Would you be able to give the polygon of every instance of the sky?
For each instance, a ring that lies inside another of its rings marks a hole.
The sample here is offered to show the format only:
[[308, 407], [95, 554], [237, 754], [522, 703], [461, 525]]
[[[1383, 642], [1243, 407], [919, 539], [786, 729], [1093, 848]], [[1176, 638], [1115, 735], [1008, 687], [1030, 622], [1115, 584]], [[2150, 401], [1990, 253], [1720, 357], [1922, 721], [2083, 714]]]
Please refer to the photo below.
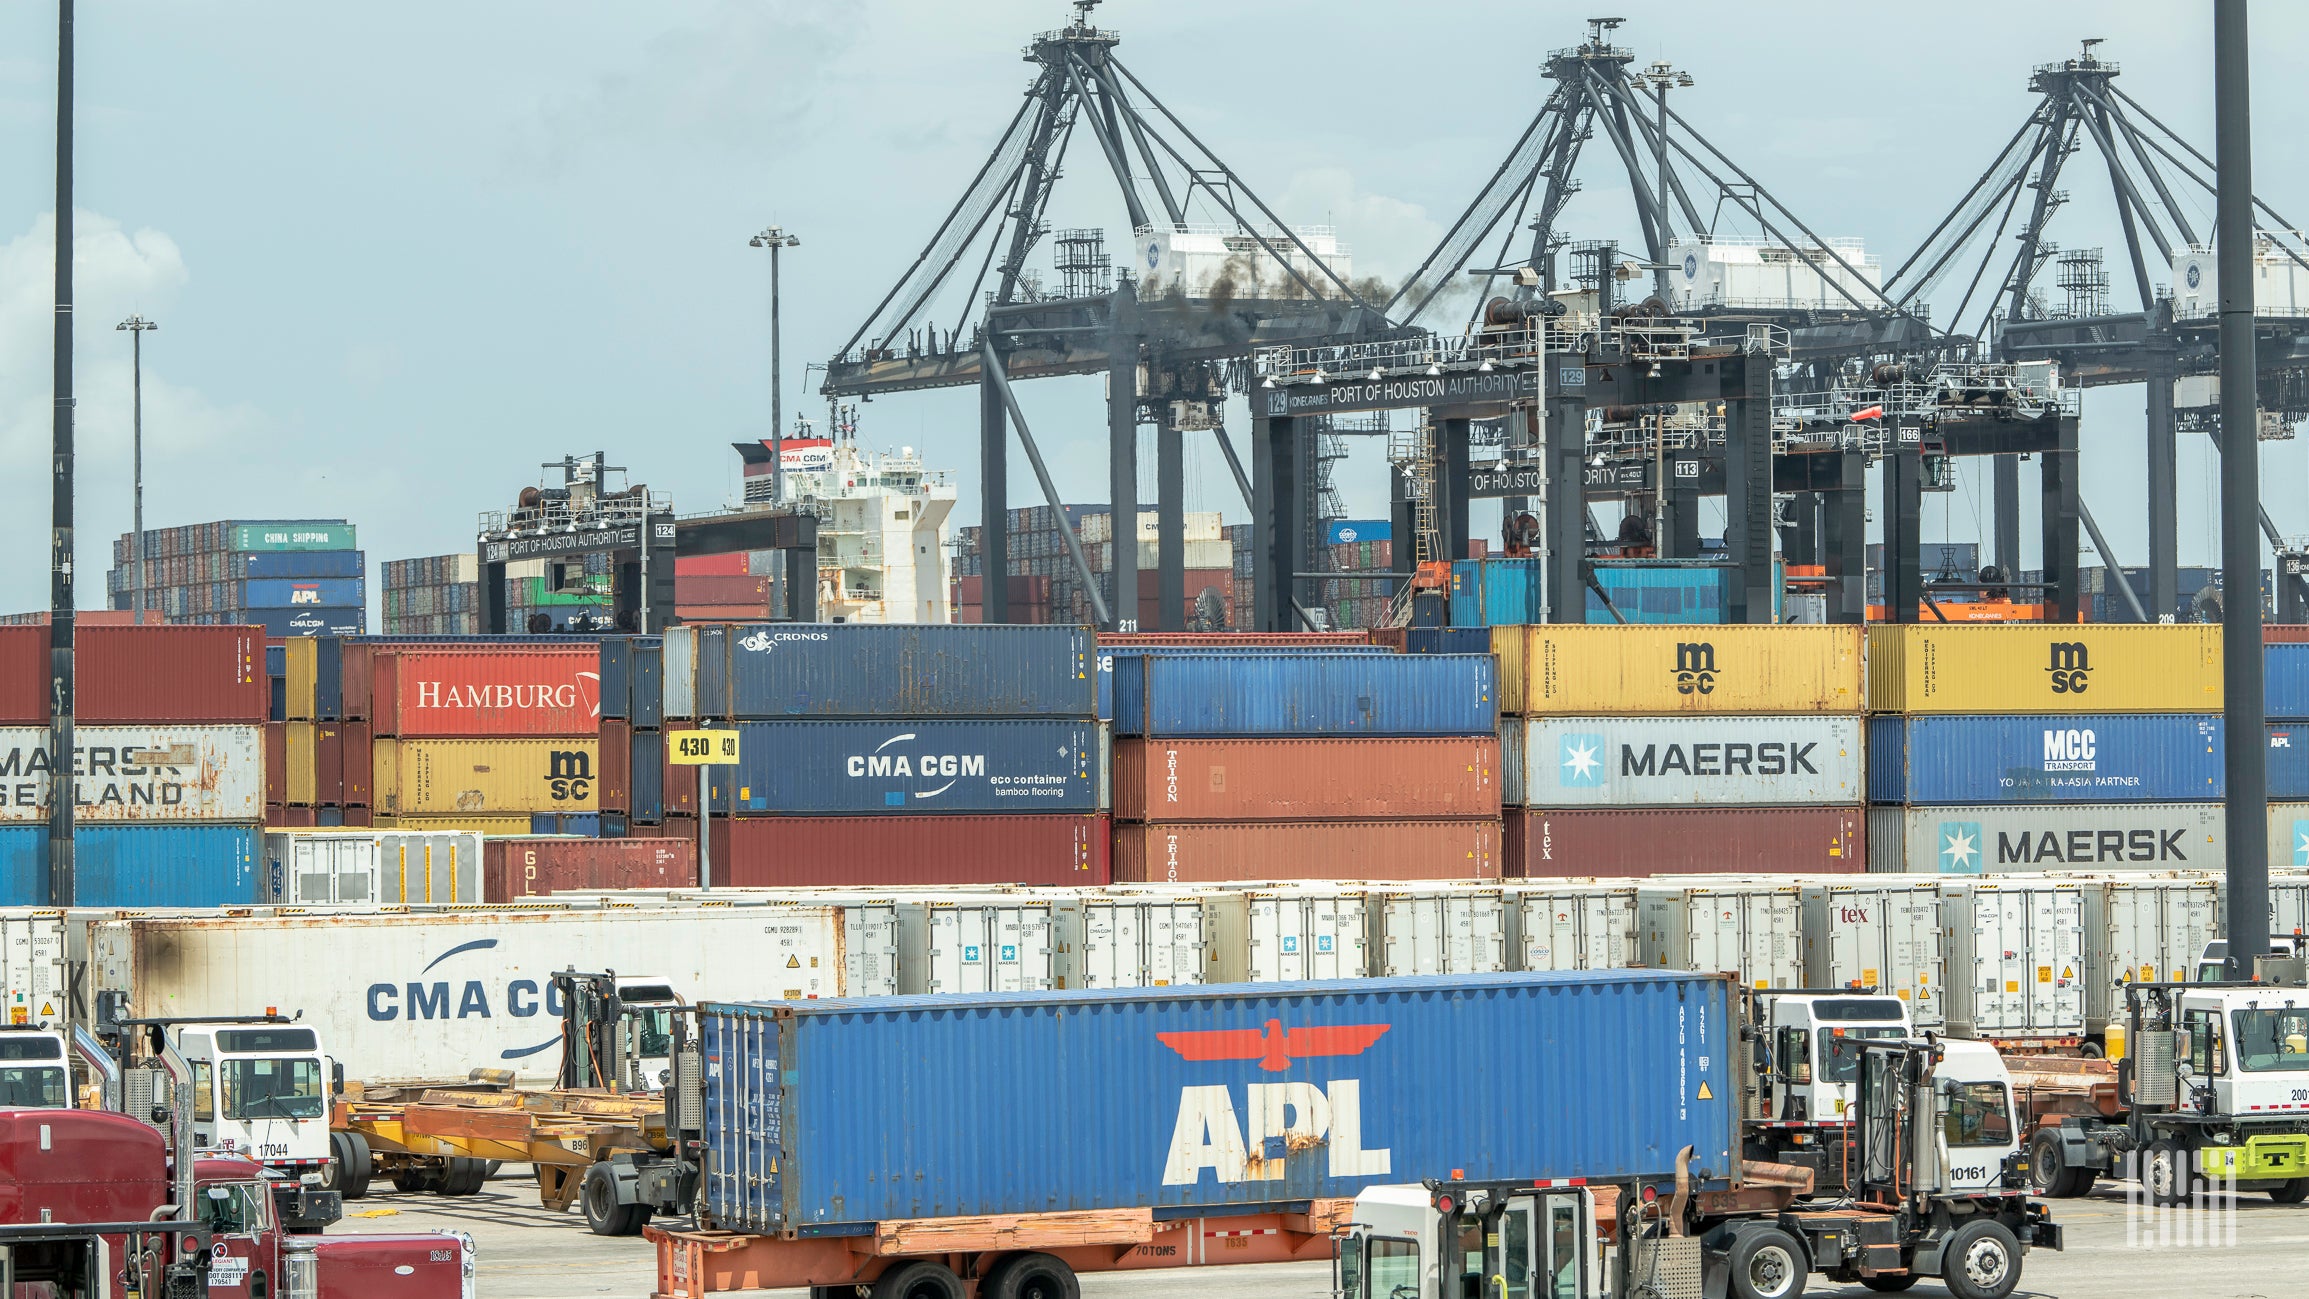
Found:
[[[601, 449], [688, 514], [723, 507], [740, 491], [733, 441], [768, 434], [768, 264], [746, 237], [776, 223], [803, 241], [783, 254], [784, 395], [788, 417], [823, 413], [809, 364], [839, 348], [913, 257], [986, 156], [1031, 79], [1020, 46], [1069, 12], [1053, 0], [657, 3], [413, 0], [381, 10], [255, 0], [226, 6], [94, 0], [78, 16], [77, 345], [80, 604], [99, 605], [110, 545], [130, 519], [129, 313], [160, 322], [145, 338], [146, 520], [153, 528], [220, 518], [346, 517], [374, 561], [470, 548], [478, 512], [507, 506], [548, 460]], [[1677, 108], [1823, 235], [1861, 237], [1889, 267], [1918, 243], [2031, 110], [2027, 71], [2099, 36], [2131, 94], [2211, 151], [2210, 6], [2161, 0], [1914, 6], [1654, 2], [1615, 39], [1694, 75]], [[1544, 54], [1583, 38], [1585, 10], [1526, 3], [1111, 0], [1097, 12], [1127, 64], [1286, 221], [1336, 226], [1359, 274], [1406, 274], [1497, 164], [1545, 95]], [[55, 6], [21, 0], [0, 7], [0, 553], [39, 556], [47, 543]], [[2309, 45], [2309, 5], [2254, 5], [2257, 191], [2284, 213], [2309, 212], [2309, 182], [2281, 145], [2309, 134], [2309, 94], [2285, 73]], [[2086, 395], [2084, 495], [2125, 563], [2146, 562], [2139, 387]], [[976, 398], [953, 391], [880, 398], [859, 412], [862, 441], [915, 448], [960, 485], [956, 524], [977, 521]], [[1099, 379], [1024, 384], [1027, 417], [1068, 500], [1106, 499]], [[2107, 184], [2088, 150], [2063, 180], [2062, 246], [2108, 246], [2119, 308], [2132, 304]], [[1564, 230], [1637, 244], [1624, 175], [1601, 138], [1588, 148]], [[1112, 179], [1089, 141], [1078, 141], [1051, 222], [1128, 233]], [[2183, 441], [2181, 558], [2207, 563], [2217, 554], [2209, 449]], [[2264, 499], [2286, 533], [2309, 533], [2309, 452], [2296, 441], [2264, 450]], [[1189, 508], [1244, 513], [1212, 445], [1189, 439]], [[1927, 538], [1979, 536], [1986, 498], [1983, 481], [1926, 502]], [[1350, 513], [1383, 512], [1385, 478], [1373, 444], [1341, 470]], [[0, 569], [0, 611], [46, 606], [45, 574], [33, 560]], [[1040, 497], [1022, 456], [1011, 456], [1014, 505]]]

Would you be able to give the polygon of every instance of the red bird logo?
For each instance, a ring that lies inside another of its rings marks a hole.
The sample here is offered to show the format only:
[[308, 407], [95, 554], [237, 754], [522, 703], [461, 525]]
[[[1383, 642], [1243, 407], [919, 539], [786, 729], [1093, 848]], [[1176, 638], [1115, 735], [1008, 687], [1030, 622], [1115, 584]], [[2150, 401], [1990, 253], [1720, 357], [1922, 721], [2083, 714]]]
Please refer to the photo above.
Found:
[[1268, 1019], [1261, 1030], [1240, 1029], [1157, 1033], [1159, 1040], [1190, 1062], [1256, 1059], [1263, 1070], [1273, 1072], [1286, 1070], [1294, 1059], [1359, 1055], [1387, 1032], [1390, 1026], [1383, 1024], [1305, 1027], [1285, 1030], [1279, 1020]]

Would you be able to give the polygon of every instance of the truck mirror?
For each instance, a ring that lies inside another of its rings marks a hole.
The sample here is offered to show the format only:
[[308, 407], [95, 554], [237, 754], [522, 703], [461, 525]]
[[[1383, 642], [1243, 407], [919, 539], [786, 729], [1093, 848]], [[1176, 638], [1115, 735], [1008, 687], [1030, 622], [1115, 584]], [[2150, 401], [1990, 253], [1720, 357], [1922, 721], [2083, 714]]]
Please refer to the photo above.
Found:
[[342, 1096], [346, 1089], [346, 1079], [344, 1067], [341, 1061], [331, 1060], [332, 1095]]

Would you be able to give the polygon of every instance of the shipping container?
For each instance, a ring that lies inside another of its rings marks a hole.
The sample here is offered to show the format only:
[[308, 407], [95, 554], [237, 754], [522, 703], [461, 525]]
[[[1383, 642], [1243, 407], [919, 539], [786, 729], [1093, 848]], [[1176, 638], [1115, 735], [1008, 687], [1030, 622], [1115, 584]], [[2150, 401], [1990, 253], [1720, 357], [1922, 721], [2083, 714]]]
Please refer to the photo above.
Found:
[[709, 768], [715, 811], [736, 807], [740, 814], [800, 814], [1095, 811], [1097, 794], [1097, 732], [1094, 722], [1038, 719], [974, 721], [943, 719], [893, 718], [851, 721], [773, 721], [741, 723], [740, 762]]
[[1499, 625], [1519, 625], [1537, 622], [1542, 615], [1542, 561], [1534, 558], [1456, 559], [1450, 569], [1449, 616], [1453, 628], [1476, 628]]
[[2274, 723], [2267, 727], [2266, 774], [2268, 795], [2271, 800], [2309, 800], [2309, 723]]
[[1869, 871], [1970, 875], [2069, 869], [2225, 869], [2226, 849], [2223, 807], [2219, 804], [2142, 804], [2001, 805], [1869, 808]]
[[691, 888], [698, 884], [695, 842], [685, 840], [576, 838], [557, 836], [492, 836], [482, 845], [482, 900], [492, 904], [509, 903], [560, 892], [614, 889]]
[[356, 549], [228, 552], [225, 574], [228, 580], [234, 578], [362, 578], [364, 574], [364, 552]]
[[301, 906], [334, 905], [476, 904], [482, 901], [483, 835], [471, 830], [426, 831], [372, 828], [368, 831], [267, 833], [263, 838], [262, 903]]
[[284, 743], [287, 765], [285, 785], [287, 803], [293, 806], [317, 806], [320, 802], [318, 772], [318, 735], [321, 724], [308, 721], [290, 721], [284, 727]]
[[1529, 778], [1525, 761], [1526, 726], [1524, 717], [1503, 715], [1499, 722], [1501, 792], [1503, 807], [1522, 807], [1528, 802]]
[[371, 723], [364, 721], [347, 721], [341, 724], [342, 739], [341, 770], [341, 802], [348, 808], [368, 808], [374, 803], [374, 741]]
[[[128, 908], [247, 906], [258, 899], [257, 841], [262, 827], [252, 824], [191, 823], [90, 825], [77, 827], [74, 834], [75, 898], [81, 907]], [[0, 905], [45, 905], [49, 897], [45, 886], [49, 838], [46, 825], [0, 825]]]
[[[1126, 710], [1132, 734], [1143, 733], [1144, 660], [1151, 657], [1205, 657], [1215, 655], [1240, 655], [1265, 660], [1299, 655], [1314, 656], [1387, 654], [1394, 651], [1365, 642], [1357, 632], [1358, 639], [1334, 644], [1266, 646], [1259, 637], [1249, 646], [1208, 646], [1197, 643], [1150, 645], [1131, 643], [1111, 645], [1102, 637], [1097, 656], [1097, 716], [1108, 721], [1117, 720], [1119, 707]], [[1189, 643], [1207, 639], [1230, 640], [1236, 637], [1181, 637]], [[1117, 703], [1118, 687], [1123, 703]]]
[[629, 721], [633, 695], [633, 645], [637, 638], [624, 636], [604, 637], [598, 647], [597, 714], [602, 720], [615, 719]]
[[629, 681], [627, 710], [629, 719], [637, 729], [655, 729], [661, 727], [664, 716], [664, 651], [662, 637], [636, 637], [630, 639]]
[[373, 751], [375, 810], [390, 815], [494, 814], [520, 812], [594, 812], [598, 767], [598, 741], [589, 737], [560, 739], [377, 739]]
[[[1037, 813], [1006, 816], [871, 816], [715, 818], [710, 835], [713, 882], [748, 887], [936, 887], [966, 884], [1009, 883], [1042, 886], [1104, 885], [1109, 882], [1110, 835], [1106, 818], [1098, 815]], [[694, 841], [697, 829], [693, 819], [681, 834]]]
[[2126, 1013], [2121, 982], [2180, 982], [2192, 979], [2208, 942], [2225, 936], [2219, 882], [2212, 877], [2158, 872], [2082, 882], [2085, 935], [2084, 974], [2086, 1032], [2100, 1035], [2112, 1018], [2121, 1021]]
[[[209, 726], [161, 725], [92, 725], [74, 729], [74, 820], [81, 825], [130, 822], [258, 821], [266, 801], [263, 726], [252, 724]], [[46, 823], [53, 766], [46, 727], [0, 727], [0, 823]]]
[[1268, 888], [1253, 888], [1202, 894], [1209, 945], [1210, 982], [1225, 983], [1357, 979], [1369, 976], [1368, 909], [1365, 891], [1352, 885], [1284, 885]]
[[1346, 738], [1342, 739], [1124, 739], [1116, 747], [1113, 771], [1118, 821], [1332, 820], [1473, 817], [1491, 820], [1500, 814], [1500, 792], [1497, 741], [1488, 737]]
[[365, 604], [365, 581], [355, 577], [255, 578], [237, 583], [238, 607], [254, 613], [317, 611], [322, 608], [358, 608]]
[[282, 721], [270, 721], [264, 725], [264, 759], [263, 774], [266, 805], [284, 805], [288, 802], [287, 791], [287, 730], [289, 723]]
[[[527, 1083], [551, 1080], [560, 1062], [560, 1009], [550, 978], [573, 964], [646, 977], [691, 1000], [735, 990], [763, 999], [834, 997], [845, 993], [841, 916], [831, 907], [571, 908], [549, 905], [419, 914], [359, 911], [133, 918], [95, 924], [90, 937], [94, 989], [128, 991], [131, 1015], [201, 1017], [245, 1014], [268, 1005], [295, 1005], [352, 1080], [465, 1080], [476, 1067], [510, 1070]], [[328, 977], [285, 988], [281, 972], [327, 970]]]
[[541, 737], [577, 735], [596, 731], [599, 722], [600, 654], [594, 645], [557, 645], [532, 648], [401, 648], [372, 652], [370, 715], [378, 735], [441, 737]]
[[904, 994], [971, 993], [1037, 991], [1056, 988], [1060, 973], [1053, 913], [1058, 901], [1050, 896], [987, 892], [907, 897], [897, 902], [899, 993]]
[[1136, 717], [1118, 685], [1115, 722], [1118, 735], [1143, 734], [1151, 737], [1492, 735], [1496, 729], [1493, 661], [1489, 656], [1449, 655], [1402, 656], [1381, 653], [1258, 657], [1230, 655], [1155, 656], [1144, 660], [1144, 715]]
[[2272, 719], [2309, 721], [2309, 643], [2279, 642], [2266, 645], [2264, 653], [2265, 716]]
[[1590, 717], [1531, 717], [1525, 726], [1525, 804], [1530, 807], [1757, 805], [1796, 806], [1860, 803], [1863, 796], [1862, 728], [1859, 716], [1748, 716]]
[[1672, 970], [1736, 972], [1745, 986], [1757, 988], [1797, 988], [1806, 986], [1803, 955], [1801, 888], [1794, 883], [1709, 883], [1653, 883], [1639, 886], [1640, 953], [1644, 966]]
[[[1463, 1175], [1470, 1180], [1670, 1175], [1688, 1147], [1695, 1167], [1736, 1176], [1739, 1144], [1732, 991], [1720, 977], [1623, 972], [1372, 980], [1357, 985], [1019, 994], [864, 1002], [704, 1007], [704, 1051], [723, 1065], [707, 1075], [705, 1213], [724, 1229], [770, 1233], [915, 1218], [1141, 1208], [1173, 1213], [1351, 1196], [1366, 1186]], [[1443, 1059], [1464, 1091], [1517, 1096], [1512, 1118], [1488, 1106], [1401, 1103], [1422, 1092]], [[1326, 1030], [1334, 1045], [1322, 1053], [1290, 1055], [1282, 1043]], [[861, 1086], [861, 1078], [936, 1077], [932, 1090]], [[1594, 1061], [1615, 1061], [1615, 1086], [1595, 1086]], [[1246, 1163], [1257, 1150], [1273, 1178]]]
[[1712, 713], [1843, 714], [1862, 710], [1862, 645], [1859, 628], [1848, 626], [1594, 626], [1553, 624], [1493, 629], [1492, 650], [1499, 662], [1501, 712], [1539, 715]]
[[378, 812], [372, 822], [374, 828], [434, 833], [464, 831], [486, 836], [525, 835], [531, 833], [532, 817], [527, 814], [454, 814], [397, 816]]
[[2085, 1033], [2083, 885], [2073, 881], [2010, 877], [1996, 880], [1945, 881], [1942, 896], [1942, 929], [1948, 940], [1947, 1025], [1951, 1036], [2039, 1047], [2075, 1045]]
[[1502, 887], [1510, 919], [1516, 968], [1527, 971], [1626, 969], [1637, 964], [1640, 952], [1638, 889], [1634, 884], [1606, 884], [1567, 880], [1546, 880], [1525, 884], [1510, 882]]
[[2272, 623], [2263, 625], [2263, 633], [2264, 643], [2269, 645], [2302, 643], [2309, 642], [2309, 624], [2285, 624]]
[[2221, 799], [2224, 790], [2223, 719], [2218, 715], [2166, 713], [2129, 715], [1947, 716], [1873, 716], [1867, 721], [1869, 801], [1882, 804], [2189, 802]]
[[2222, 708], [2221, 630], [2218, 626], [2091, 624], [2057, 625], [1915, 624], [1868, 629], [1869, 709], [1882, 712], [1998, 714], [2132, 712], [2207, 713]]
[[365, 630], [365, 606], [358, 604], [344, 606], [241, 609], [225, 615], [234, 623], [259, 629], [264, 636], [290, 638], [333, 637], [362, 634]]
[[1371, 646], [1374, 633], [1366, 630], [1315, 632], [1096, 632], [1096, 643], [1101, 651], [1126, 648], [1213, 649], [1261, 650], [1269, 652], [1319, 648]]
[[1712, 873], [1748, 873], [1766, 875], [1857, 873], [1865, 869], [1865, 809], [1859, 806], [1796, 808], [1568, 809], [1509, 809], [1505, 817], [1504, 871], [1509, 878], [1587, 876], [1619, 879]]
[[314, 725], [314, 752], [315, 756], [316, 802], [324, 806], [339, 806], [343, 805], [344, 743], [344, 723], [321, 722]]
[[[2309, 871], [2309, 803], [2272, 801], [2268, 807], [2269, 868], [2273, 871]], [[2214, 836], [2219, 839], [2222, 808], [2212, 808], [2214, 819]], [[2190, 865], [2213, 870], [2225, 869], [2223, 864], [2217, 862], [2210, 866]]]
[[700, 717], [696, 702], [697, 639], [699, 629], [678, 626], [665, 629], [662, 653], [662, 695], [660, 706], [661, 725], [667, 719], [690, 719]]
[[[1412, 627], [1393, 630], [1400, 639], [1399, 652], [1414, 654], [1463, 654], [1486, 655], [1491, 653], [1491, 632], [1488, 626], [1453, 626], [1449, 627]], [[1383, 633], [1374, 631], [1375, 644]]]
[[798, 717], [1027, 717], [1086, 718], [1094, 715], [1093, 633], [1081, 627], [836, 624], [771, 624], [732, 628], [720, 639], [728, 659], [701, 662], [702, 672], [727, 671], [733, 716], [751, 719]]
[[72, 1000], [73, 966], [67, 963], [67, 949], [74, 923], [62, 910], [17, 910], [0, 916], [0, 1002], [4, 1002], [7, 1023], [57, 1023], [74, 1014]]
[[647, 824], [661, 822], [665, 813], [665, 781], [667, 768], [664, 733], [656, 731], [636, 731], [631, 735], [628, 746], [630, 757], [630, 816], [633, 821]]
[[601, 834], [601, 816], [597, 813], [573, 813], [539, 812], [530, 815], [528, 833], [532, 835], [573, 836], [596, 838]]
[[1106, 989], [1192, 985], [1204, 982], [1207, 945], [1203, 900], [1198, 896], [1139, 894], [1120, 895], [1084, 894], [1058, 901], [1053, 912], [1059, 988]]
[[234, 522], [226, 525], [226, 532], [207, 548], [232, 552], [282, 551], [347, 551], [357, 548], [356, 528], [342, 520], [295, 520], [280, 521]]
[[605, 719], [599, 725], [601, 763], [596, 795], [600, 810], [604, 812], [625, 813], [630, 810], [631, 788], [632, 738], [629, 724], [623, 720]]
[[[96, 626], [79, 631], [76, 641], [76, 721], [81, 724], [185, 722], [262, 723], [269, 710], [270, 693], [263, 662], [265, 633], [250, 626]], [[39, 717], [25, 720], [47, 721], [45, 704]]]
[[1948, 969], [1937, 881], [1862, 877], [1848, 880], [1808, 882], [1801, 886], [1801, 919], [1806, 986], [1817, 988], [1871, 988], [1904, 1001], [1915, 1026], [1939, 1030], [1944, 1023]]
[[1239, 880], [1467, 880], [1500, 878], [1500, 822], [1399, 820], [1358, 822], [1313, 822], [1118, 824], [1114, 827], [1113, 876], [1116, 881], [1206, 883]]
[[45, 723], [49, 716], [51, 674], [49, 635], [47, 627], [34, 625], [0, 626], [0, 724], [16, 725]]
[[1444, 975], [1503, 972], [1515, 968], [1510, 942], [1511, 922], [1504, 893], [1498, 888], [1405, 888], [1379, 885], [1367, 893], [1370, 962], [1373, 976]]

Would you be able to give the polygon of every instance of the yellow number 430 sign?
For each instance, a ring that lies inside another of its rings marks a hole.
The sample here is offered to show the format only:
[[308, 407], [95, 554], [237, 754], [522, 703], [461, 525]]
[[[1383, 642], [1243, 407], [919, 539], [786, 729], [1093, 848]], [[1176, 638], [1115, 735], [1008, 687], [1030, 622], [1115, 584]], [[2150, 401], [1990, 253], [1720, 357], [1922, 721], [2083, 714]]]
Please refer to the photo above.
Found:
[[735, 730], [688, 730], [669, 733], [668, 760], [675, 765], [733, 765], [739, 762], [739, 732]]

